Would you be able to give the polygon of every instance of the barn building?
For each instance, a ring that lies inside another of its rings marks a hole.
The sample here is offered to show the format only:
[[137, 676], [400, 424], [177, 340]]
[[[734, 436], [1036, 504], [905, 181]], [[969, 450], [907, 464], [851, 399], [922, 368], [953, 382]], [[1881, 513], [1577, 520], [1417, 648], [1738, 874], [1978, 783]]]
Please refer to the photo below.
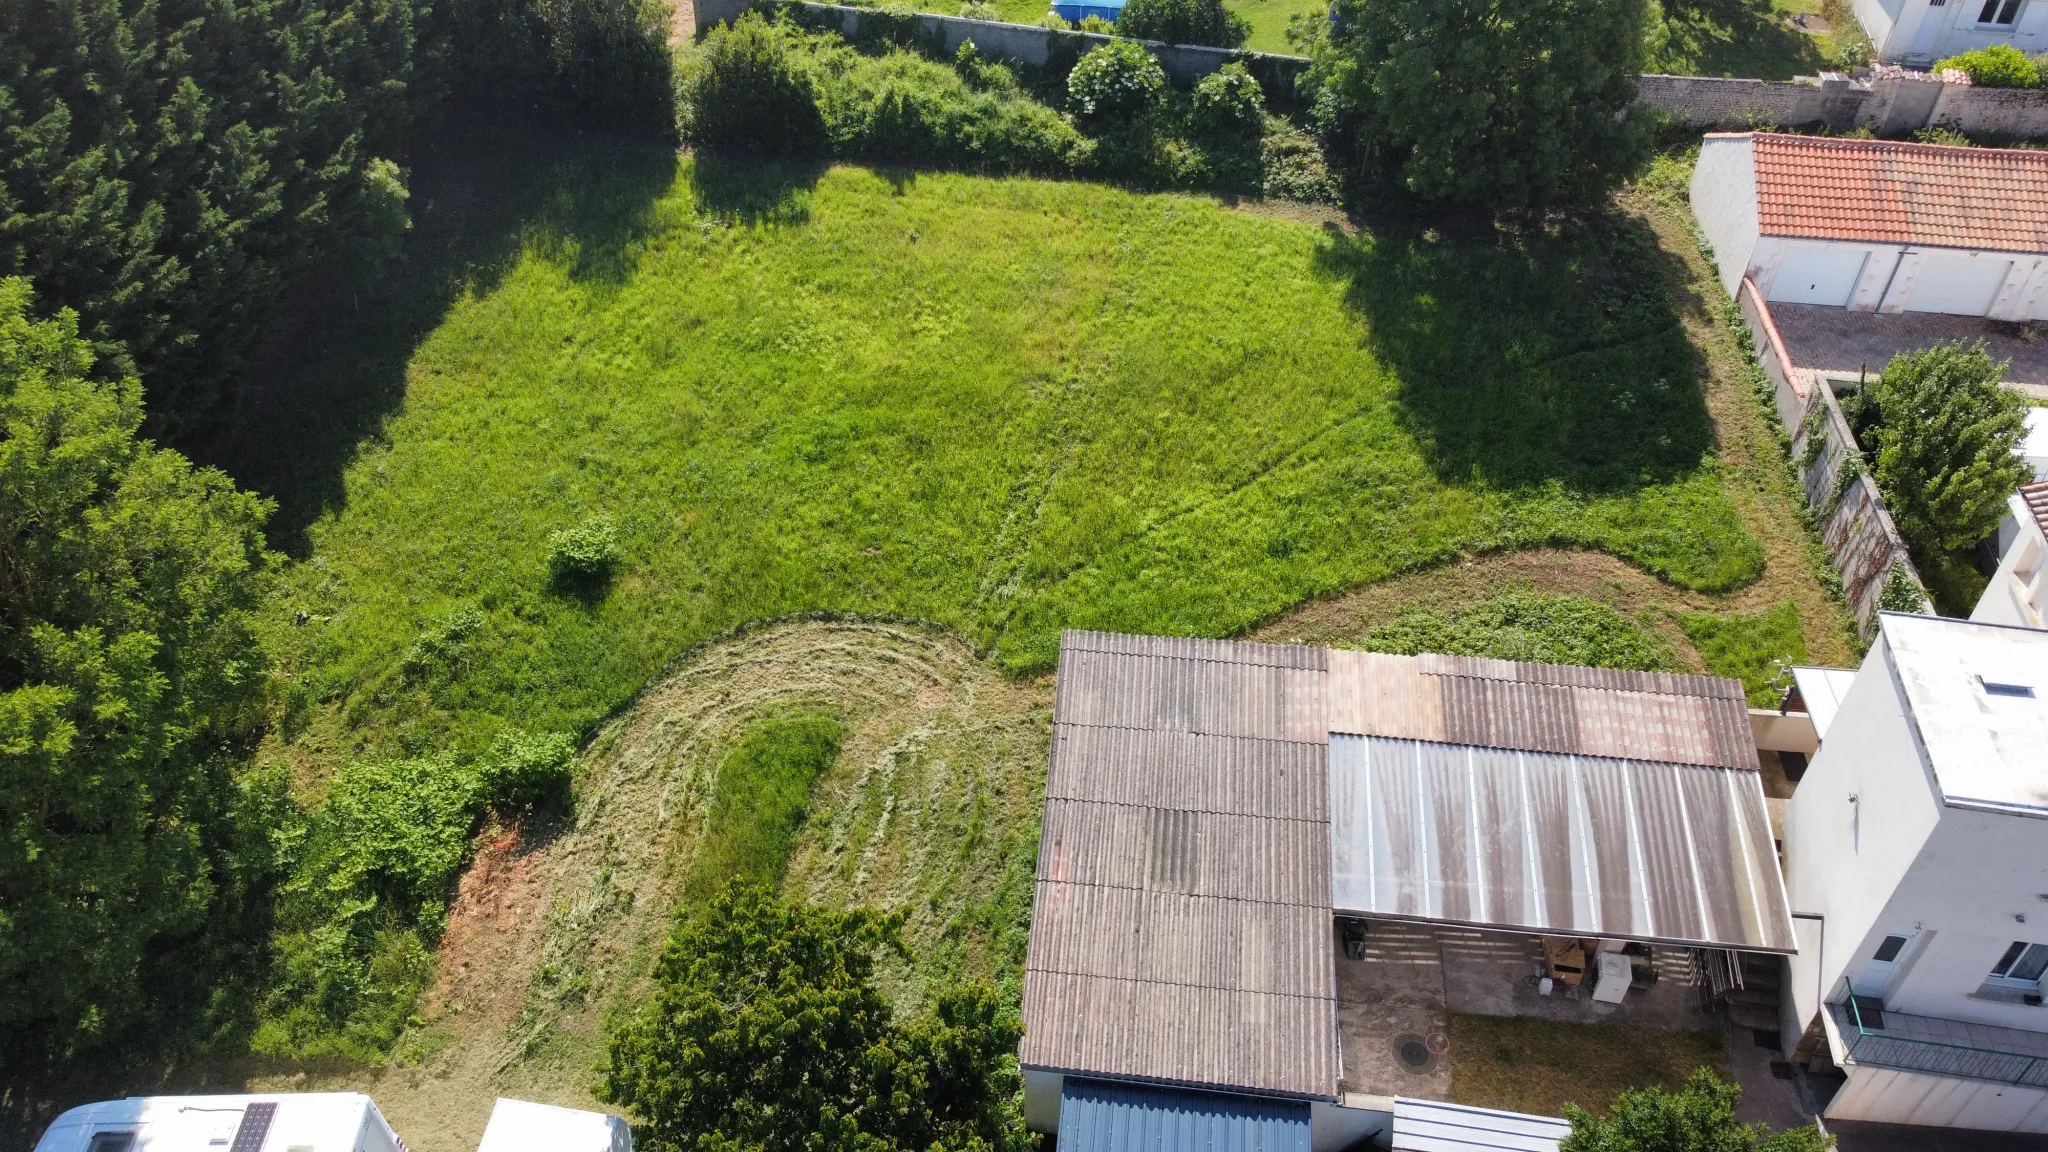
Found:
[[1691, 183], [1692, 208], [1712, 246], [1723, 285], [1734, 296], [1746, 277], [1770, 303], [1824, 306], [1877, 314], [1928, 313], [2024, 322], [2048, 319], [2048, 152], [1956, 147], [1890, 141], [1829, 139], [1770, 133], [1708, 134]]

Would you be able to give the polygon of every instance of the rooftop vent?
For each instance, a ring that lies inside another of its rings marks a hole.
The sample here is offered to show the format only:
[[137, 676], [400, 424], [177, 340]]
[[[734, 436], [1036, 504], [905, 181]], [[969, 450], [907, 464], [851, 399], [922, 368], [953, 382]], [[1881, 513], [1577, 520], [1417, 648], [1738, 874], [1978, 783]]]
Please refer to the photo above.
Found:
[[1981, 680], [1985, 693], [1990, 695], [2020, 698], [2034, 698], [2036, 694], [2034, 688], [2030, 686]]

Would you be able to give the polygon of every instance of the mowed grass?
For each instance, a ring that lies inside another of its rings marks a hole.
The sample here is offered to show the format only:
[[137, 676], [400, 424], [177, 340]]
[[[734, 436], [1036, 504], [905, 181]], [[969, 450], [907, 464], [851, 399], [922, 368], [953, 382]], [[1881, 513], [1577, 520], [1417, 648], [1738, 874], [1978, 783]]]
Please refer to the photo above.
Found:
[[[1730, 589], [1756, 577], [1763, 556], [1721, 488], [1694, 362], [1645, 230], [1623, 217], [1528, 235], [1400, 230], [1358, 235], [1191, 198], [1064, 183], [870, 171], [719, 169], [591, 152], [541, 141], [517, 153], [556, 158], [512, 249], [445, 300], [398, 354], [347, 338], [380, 322], [338, 307], [307, 332], [284, 334], [281, 378], [312, 373], [331, 391], [403, 354], [403, 396], [332, 479], [296, 460], [287, 420], [240, 475], [283, 500], [288, 540], [303, 556], [281, 576], [266, 628], [287, 683], [283, 747], [314, 770], [366, 748], [471, 748], [507, 729], [583, 731], [622, 704], [687, 647], [748, 620], [823, 609], [927, 618], [958, 629], [1017, 673], [1050, 667], [1064, 626], [1227, 636], [1312, 597], [1466, 554], [1554, 543], [1602, 549], [1682, 587]], [[600, 514], [619, 526], [619, 574], [601, 598], [549, 590], [547, 535]], [[437, 274], [424, 255], [405, 270], [423, 283]], [[407, 659], [424, 636], [442, 658]]]
[[1570, 1102], [1601, 1115], [1626, 1090], [1648, 1087], [1678, 1089], [1697, 1067], [1707, 1067], [1726, 1077], [1724, 1038], [1718, 1031], [1647, 1028], [1560, 1022], [1528, 1017], [1507, 1017], [1451, 1013], [1446, 1024], [1451, 1044], [1451, 1099], [1460, 1104], [1555, 1116]]

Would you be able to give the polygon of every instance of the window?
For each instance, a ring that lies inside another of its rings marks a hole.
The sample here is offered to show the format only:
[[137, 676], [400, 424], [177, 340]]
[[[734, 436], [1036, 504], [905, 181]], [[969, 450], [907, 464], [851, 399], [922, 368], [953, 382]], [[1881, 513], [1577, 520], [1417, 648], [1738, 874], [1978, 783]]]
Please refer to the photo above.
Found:
[[103, 1131], [93, 1134], [87, 1152], [127, 1152], [134, 1147], [136, 1133], [127, 1131], [112, 1132]]
[[1881, 942], [1873, 958], [1878, 963], [1889, 963], [1895, 960], [1907, 942], [1908, 937], [1893, 935], [1887, 935]]
[[1988, 983], [2009, 987], [2038, 987], [2044, 972], [2048, 972], [2048, 945], [2017, 941], [2012, 943], [1991, 971]]
[[1978, 24], [2009, 26], [2014, 25], [2022, 0], [1985, 0], [1978, 19]]

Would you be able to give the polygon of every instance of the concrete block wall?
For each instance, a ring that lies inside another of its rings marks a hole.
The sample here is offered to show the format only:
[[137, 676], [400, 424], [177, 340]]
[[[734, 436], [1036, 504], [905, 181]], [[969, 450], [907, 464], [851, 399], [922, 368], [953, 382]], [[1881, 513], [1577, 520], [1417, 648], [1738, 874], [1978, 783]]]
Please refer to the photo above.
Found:
[[1990, 133], [2026, 138], [2048, 136], [2048, 90], [1982, 88], [1962, 81], [1894, 71], [1863, 81], [1832, 73], [1787, 82], [1646, 74], [1639, 82], [1638, 102], [1693, 127], [1740, 130], [1749, 128], [1823, 126], [1839, 131], [1866, 127], [1878, 135], [1895, 138], [1932, 125], [1969, 133]]

